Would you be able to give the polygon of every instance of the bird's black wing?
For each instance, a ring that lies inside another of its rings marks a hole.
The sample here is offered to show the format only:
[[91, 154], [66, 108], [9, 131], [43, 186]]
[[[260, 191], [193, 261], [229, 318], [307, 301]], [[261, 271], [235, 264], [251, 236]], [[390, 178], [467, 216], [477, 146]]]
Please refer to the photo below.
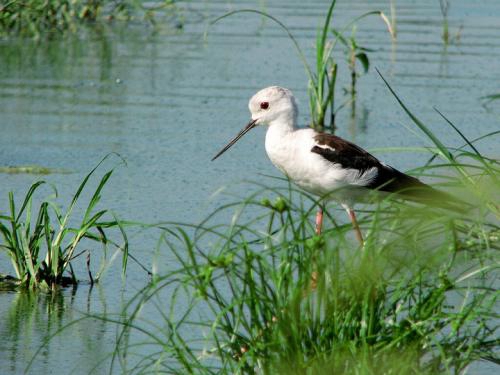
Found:
[[374, 178], [367, 183], [364, 187], [390, 193], [398, 193], [402, 198], [422, 203], [437, 205], [449, 209], [458, 210], [457, 204], [461, 203], [457, 199], [447, 193], [441, 192], [435, 189], [415, 178], [399, 171], [381, 162], [375, 157], [360, 147], [339, 137], [329, 134], [322, 133], [315, 136], [316, 145], [312, 147], [311, 152], [318, 154], [327, 160], [333, 163], [338, 164], [343, 168], [358, 170], [360, 176], [368, 170], [372, 168], [376, 168], [377, 172]]
[[368, 170], [375, 167], [377, 171], [374, 178], [367, 183], [364, 187], [372, 189], [376, 189], [387, 192], [399, 192], [409, 194], [409, 190], [423, 190], [431, 188], [414, 177], [407, 175], [387, 165], [382, 163], [375, 157], [360, 147], [339, 137], [329, 134], [322, 133], [315, 136], [316, 145], [310, 151], [318, 154], [333, 163], [338, 164], [343, 168], [358, 170], [360, 176]]
[[327, 160], [335, 164], [339, 164], [342, 168], [358, 170], [360, 175], [372, 167], [378, 168], [383, 166], [373, 155], [354, 144], [334, 135], [321, 133], [314, 137], [316, 144], [311, 150], [311, 152], [319, 154]]

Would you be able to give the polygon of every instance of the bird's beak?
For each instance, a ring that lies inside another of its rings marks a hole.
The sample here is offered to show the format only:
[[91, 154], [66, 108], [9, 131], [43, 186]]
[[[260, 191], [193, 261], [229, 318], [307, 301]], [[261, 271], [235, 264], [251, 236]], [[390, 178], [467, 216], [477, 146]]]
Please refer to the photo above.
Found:
[[257, 119], [250, 121], [236, 136], [219, 152], [212, 158], [212, 162], [216, 159], [226, 151], [233, 145], [242, 137], [249, 131], [256, 126]]

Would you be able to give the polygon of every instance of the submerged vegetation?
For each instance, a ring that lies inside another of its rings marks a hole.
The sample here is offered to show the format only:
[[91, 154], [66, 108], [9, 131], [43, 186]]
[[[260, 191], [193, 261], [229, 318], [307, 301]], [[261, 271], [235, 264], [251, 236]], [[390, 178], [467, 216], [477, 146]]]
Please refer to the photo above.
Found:
[[33, 174], [37, 175], [60, 174], [67, 174], [71, 172], [63, 169], [57, 169], [49, 168], [41, 166], [33, 165], [27, 165], [25, 166], [14, 166], [0, 167], [0, 173], [13, 174]]
[[[104, 187], [114, 171], [110, 170], [100, 180], [87, 205], [79, 224], [74, 226], [72, 216], [73, 212], [89, 180], [96, 171], [97, 166], [85, 178], [78, 188], [65, 212], [51, 199], [42, 200], [37, 210], [33, 207], [35, 195], [46, 182], [40, 181], [31, 186], [19, 207], [13, 193], [9, 193], [9, 211], [0, 213], [0, 251], [4, 252], [10, 259], [15, 272], [15, 277], [2, 276], [1, 281], [30, 288], [53, 288], [59, 285], [77, 284], [78, 280], [72, 265], [76, 258], [86, 255], [89, 279], [91, 283], [98, 281], [108, 262], [107, 257], [110, 248], [122, 253], [122, 268], [125, 273], [128, 256], [128, 241], [120, 221], [111, 213], [104, 209], [96, 210]], [[90, 270], [90, 250], [81, 249], [87, 239], [98, 244], [102, 247], [102, 263], [99, 272], [93, 276]], [[109, 237], [107, 232], [112, 229], [116, 229], [123, 239], [123, 244], [118, 244]]]

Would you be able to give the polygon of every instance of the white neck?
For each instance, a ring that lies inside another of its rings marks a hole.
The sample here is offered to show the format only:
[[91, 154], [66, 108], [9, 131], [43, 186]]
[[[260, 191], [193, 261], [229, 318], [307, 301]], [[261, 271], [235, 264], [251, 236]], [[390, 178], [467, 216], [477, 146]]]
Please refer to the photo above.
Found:
[[283, 119], [278, 119], [271, 122], [268, 127], [266, 134], [266, 142], [277, 143], [279, 144], [283, 138], [292, 133], [296, 130], [296, 126], [294, 121], [283, 121]]
[[294, 146], [288, 141], [297, 129], [295, 125], [295, 121], [286, 121], [282, 117], [271, 122], [267, 131], [265, 141], [265, 145], [266, 151], [273, 164], [285, 173], [287, 173], [285, 164], [290, 155], [290, 147]]
[[297, 116], [293, 113], [287, 113], [285, 114], [281, 114], [279, 117], [272, 121], [268, 123], [269, 129], [276, 128], [280, 130], [278, 131], [284, 132], [288, 132], [293, 131], [297, 129]]

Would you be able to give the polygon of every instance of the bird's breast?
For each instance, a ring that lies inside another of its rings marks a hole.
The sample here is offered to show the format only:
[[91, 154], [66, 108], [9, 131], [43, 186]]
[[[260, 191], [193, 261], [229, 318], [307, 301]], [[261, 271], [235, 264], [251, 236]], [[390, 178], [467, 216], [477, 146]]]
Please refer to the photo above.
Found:
[[266, 137], [266, 141], [265, 145], [268, 156], [273, 164], [285, 174], [297, 185], [301, 188], [311, 193], [318, 195], [323, 195], [332, 191], [345, 185], [343, 181], [343, 171], [340, 165], [335, 165], [324, 160], [318, 155], [311, 152], [311, 148], [315, 145], [314, 138], [314, 132], [310, 129], [306, 129], [287, 134], [283, 134], [278, 138], [270, 129]]
[[341, 193], [358, 190], [374, 179], [378, 173], [375, 167], [362, 171], [351, 168], [343, 168], [340, 164], [328, 160], [310, 150], [317, 144], [314, 138], [315, 132], [311, 129], [298, 130], [286, 133], [275, 131], [271, 127], [266, 135], [266, 151], [272, 163], [292, 180], [299, 187], [313, 194], [323, 196], [337, 190]]

